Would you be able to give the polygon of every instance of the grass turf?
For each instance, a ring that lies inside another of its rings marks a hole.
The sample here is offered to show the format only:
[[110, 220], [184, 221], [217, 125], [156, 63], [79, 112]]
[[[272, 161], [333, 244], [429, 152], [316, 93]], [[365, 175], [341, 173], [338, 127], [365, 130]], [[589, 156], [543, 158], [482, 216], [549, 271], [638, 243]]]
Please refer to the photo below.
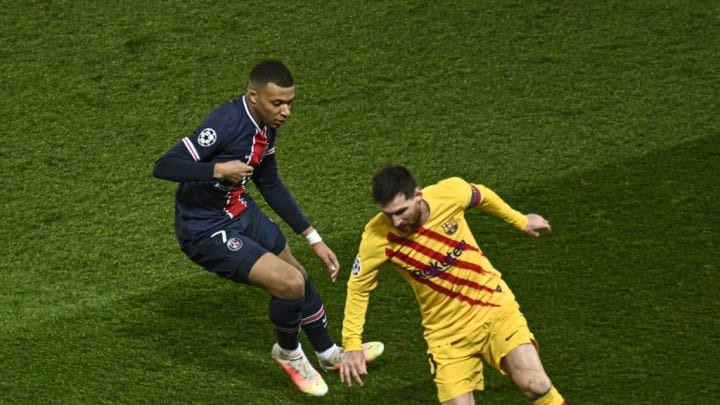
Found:
[[[514, 289], [540, 343], [547, 370], [570, 403], [713, 403], [720, 395], [716, 375], [720, 337], [718, 287], [717, 178], [720, 171], [718, 5], [710, 1], [643, 1], [630, 3], [610, 0], [579, 4], [573, 1], [547, 2], [250, 2], [227, 4], [188, 1], [114, 2], [27, 1], [5, 2], [0, 27], [0, 83], [6, 140], [0, 144], [3, 230], [0, 236], [0, 393], [0, 404], [59, 403], [385, 403], [389, 397], [401, 403], [435, 403], [413, 296], [397, 274], [384, 274], [370, 309], [366, 337], [385, 340], [387, 353], [372, 368], [365, 388], [344, 388], [330, 375], [331, 393], [320, 399], [304, 398], [268, 356], [273, 336], [265, 315], [266, 296], [259, 290], [238, 287], [203, 272], [179, 253], [172, 234], [172, 184], [150, 178], [153, 160], [199, 123], [211, 108], [243, 92], [249, 68], [262, 58], [281, 58], [291, 67], [299, 87], [292, 120], [281, 130], [278, 151], [281, 172], [305, 210], [342, 261], [345, 271], [335, 286], [326, 280], [301, 238], [289, 236], [299, 258], [310, 268], [328, 307], [333, 333], [339, 338], [345, 281], [362, 226], [374, 211], [367, 188], [371, 173], [388, 160], [409, 165], [423, 185], [454, 174], [491, 186], [517, 208], [545, 214], [553, 223], [554, 235], [534, 241], [477, 211], [468, 215], [482, 245]], [[486, 392], [476, 395], [481, 403], [525, 403], [509, 381], [488, 369]]]

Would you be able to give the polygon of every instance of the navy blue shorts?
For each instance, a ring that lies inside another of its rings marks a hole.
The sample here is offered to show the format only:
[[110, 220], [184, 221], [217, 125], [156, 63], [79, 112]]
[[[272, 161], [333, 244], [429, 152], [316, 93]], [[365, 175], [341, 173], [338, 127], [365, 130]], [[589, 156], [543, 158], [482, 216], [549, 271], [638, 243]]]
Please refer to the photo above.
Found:
[[252, 205], [237, 218], [230, 223], [224, 228], [215, 230], [193, 240], [185, 241], [180, 241], [181, 250], [193, 261], [208, 271], [237, 282], [248, 284], [248, 276], [252, 267], [261, 256], [268, 252], [278, 255], [286, 245], [286, 238], [276, 223], [269, 218], [256, 206]]

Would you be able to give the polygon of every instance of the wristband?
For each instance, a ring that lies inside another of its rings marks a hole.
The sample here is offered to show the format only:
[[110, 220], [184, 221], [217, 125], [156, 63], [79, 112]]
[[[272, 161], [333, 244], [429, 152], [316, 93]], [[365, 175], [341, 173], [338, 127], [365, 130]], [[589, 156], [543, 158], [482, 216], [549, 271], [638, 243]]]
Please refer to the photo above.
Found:
[[313, 245], [322, 241], [322, 237], [320, 235], [317, 231], [318, 230], [314, 230], [305, 236], [307, 240], [310, 245]]

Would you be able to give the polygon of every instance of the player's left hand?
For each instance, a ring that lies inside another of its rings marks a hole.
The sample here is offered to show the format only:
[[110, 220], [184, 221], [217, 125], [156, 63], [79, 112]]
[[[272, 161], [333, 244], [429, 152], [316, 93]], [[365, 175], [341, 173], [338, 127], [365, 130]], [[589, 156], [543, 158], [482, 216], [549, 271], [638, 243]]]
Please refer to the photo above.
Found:
[[312, 245], [311, 246], [312, 250], [325, 265], [329, 276], [332, 282], [335, 282], [339, 273], [340, 266], [337, 258], [334, 252], [326, 245], [324, 241], [321, 241]]
[[548, 233], [551, 233], [552, 231], [549, 221], [543, 217], [537, 214], [527, 213], [528, 223], [524, 231], [527, 234], [534, 237], [540, 237], [540, 230], [544, 230]]

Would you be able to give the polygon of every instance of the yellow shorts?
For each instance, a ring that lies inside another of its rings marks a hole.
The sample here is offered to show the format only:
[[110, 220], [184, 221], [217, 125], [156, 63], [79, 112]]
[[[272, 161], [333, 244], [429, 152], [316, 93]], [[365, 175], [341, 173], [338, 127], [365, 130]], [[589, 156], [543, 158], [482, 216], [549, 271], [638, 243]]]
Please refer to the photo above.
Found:
[[501, 372], [505, 374], [500, 365], [501, 360], [514, 349], [523, 344], [531, 343], [538, 347], [537, 342], [528, 327], [526, 320], [515, 301], [495, 319], [484, 323], [478, 324], [476, 329], [470, 331], [453, 343], [428, 348], [428, 356], [430, 367], [438, 393], [439, 402], [447, 401], [473, 391], [480, 391], [484, 390], [483, 360]]

